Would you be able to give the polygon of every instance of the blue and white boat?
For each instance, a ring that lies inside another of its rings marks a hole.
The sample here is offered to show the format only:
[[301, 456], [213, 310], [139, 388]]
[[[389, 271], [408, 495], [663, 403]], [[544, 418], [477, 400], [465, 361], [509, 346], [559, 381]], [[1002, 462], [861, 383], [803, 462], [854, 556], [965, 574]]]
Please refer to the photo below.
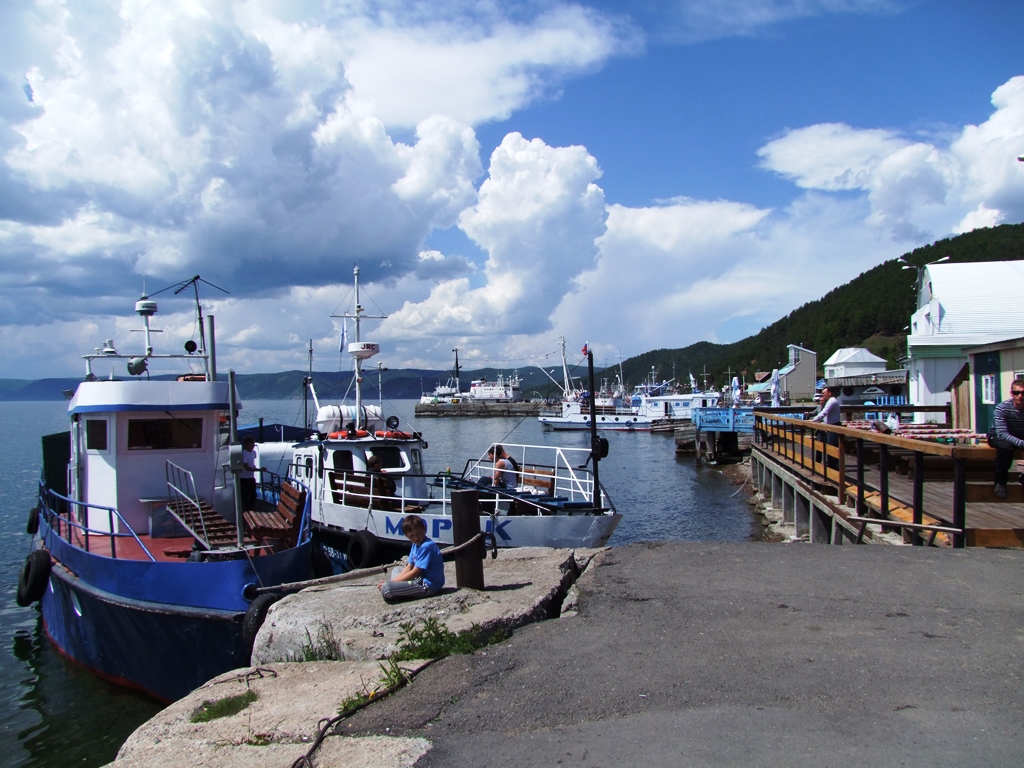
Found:
[[[313, 392], [317, 413], [315, 434], [293, 446], [290, 477], [308, 489], [313, 502], [313, 524], [316, 535], [328, 548], [346, 552], [348, 564], [358, 569], [381, 563], [389, 546], [409, 544], [400, 526], [407, 513], [423, 517], [430, 537], [442, 545], [453, 544], [452, 491], [476, 490], [481, 500], [481, 530], [493, 534], [496, 547], [600, 547], [606, 545], [621, 517], [599, 483], [595, 467], [600, 458], [593, 450], [504, 443], [505, 450], [516, 460], [515, 487], [497, 488], [490, 486], [495, 464], [487, 458], [491, 445], [479, 455], [469, 457], [461, 471], [426, 474], [424, 458], [427, 443], [419, 432], [402, 430], [396, 415], [384, 419], [379, 406], [362, 402], [362, 362], [379, 353], [379, 345], [361, 338], [361, 322], [364, 315], [355, 268], [355, 311], [338, 316], [355, 322], [355, 340], [346, 347], [354, 359], [355, 405], [321, 405]], [[371, 458], [380, 459], [382, 472], [371, 471]]]
[[[188, 341], [182, 354], [153, 354], [150, 320], [158, 308], [146, 295], [135, 305], [144, 322], [145, 350], [134, 355], [120, 354], [111, 340], [85, 357], [86, 374], [69, 403], [70, 431], [43, 437], [44, 461], [38, 503], [28, 520], [34, 546], [24, 565], [18, 585], [18, 604], [40, 603], [44, 631], [62, 654], [105, 679], [145, 691], [163, 702], [176, 700], [216, 675], [249, 664], [251, 641], [271, 601], [255, 596], [255, 588], [310, 578], [313, 553], [308, 496], [300, 483], [263, 489], [256, 510], [265, 513], [264, 525], [237, 525], [245, 517], [238, 492], [241, 449], [230, 439], [238, 406], [232, 381], [217, 377], [213, 353], [207, 353], [203, 318], [196, 294], [200, 342]], [[168, 378], [150, 377], [149, 365], [174, 360], [186, 373]], [[211, 348], [215, 348], [212, 315], [208, 320]], [[266, 520], [278, 521], [280, 529], [267, 528]]]

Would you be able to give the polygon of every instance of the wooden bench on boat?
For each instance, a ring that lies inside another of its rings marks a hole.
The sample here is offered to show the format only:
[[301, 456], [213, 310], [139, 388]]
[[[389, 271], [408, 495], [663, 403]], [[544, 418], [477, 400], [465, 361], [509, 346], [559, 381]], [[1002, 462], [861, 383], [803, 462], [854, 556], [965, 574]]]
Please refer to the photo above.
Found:
[[540, 489], [544, 495], [550, 496], [554, 496], [555, 480], [554, 471], [538, 467], [524, 466], [522, 470], [521, 481], [522, 486], [531, 486]]
[[262, 544], [268, 539], [279, 539], [287, 548], [295, 545], [301, 525], [306, 499], [306, 491], [300, 489], [287, 482], [282, 482], [279, 502], [276, 509], [268, 512], [248, 511], [244, 512], [244, 520], [253, 538]]

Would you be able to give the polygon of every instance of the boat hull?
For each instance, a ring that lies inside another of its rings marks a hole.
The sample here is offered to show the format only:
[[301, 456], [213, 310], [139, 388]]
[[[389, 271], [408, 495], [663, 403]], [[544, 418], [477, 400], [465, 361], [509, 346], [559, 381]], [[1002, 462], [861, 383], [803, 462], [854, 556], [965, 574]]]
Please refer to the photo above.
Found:
[[[620, 513], [606, 514], [583, 514], [540, 516], [498, 515], [493, 521], [490, 515], [480, 515], [480, 530], [490, 533], [494, 532], [498, 548], [520, 547], [597, 548], [605, 546], [621, 519]], [[400, 511], [385, 511], [340, 505], [324, 504], [319, 514], [314, 516], [314, 529], [331, 534], [348, 534], [365, 528], [379, 540], [407, 544], [407, 540], [402, 532], [401, 523], [406, 514]], [[428, 537], [443, 545], [453, 545], [452, 516], [446, 514], [417, 511], [417, 515], [425, 520]]]
[[306, 579], [310, 576], [311, 542], [281, 552], [252, 558], [204, 562], [156, 562], [106, 557], [78, 548], [56, 535], [44, 514], [40, 521], [39, 540], [53, 561], [48, 583], [40, 602], [45, 631], [58, 650], [75, 663], [112, 682], [143, 691], [166, 703], [182, 697], [213, 677], [248, 664], [250, 651], [241, 631], [249, 602], [243, 593], [248, 584], [276, 584]]
[[[648, 431], [652, 428], [650, 420], [636, 418], [622, 419], [598, 416], [596, 420], [597, 429], [602, 430], [625, 431]], [[544, 429], [554, 431], [578, 431], [589, 430], [591, 427], [589, 419], [585, 420], [568, 419], [561, 417], [539, 417], [539, 421]]]
[[86, 584], [57, 563], [51, 571], [49, 584], [41, 602], [44, 630], [58, 650], [75, 663], [111, 682], [140, 690], [166, 703], [177, 700], [212, 678], [226, 671], [248, 665], [250, 652], [242, 636], [244, 612], [194, 609], [122, 598]]

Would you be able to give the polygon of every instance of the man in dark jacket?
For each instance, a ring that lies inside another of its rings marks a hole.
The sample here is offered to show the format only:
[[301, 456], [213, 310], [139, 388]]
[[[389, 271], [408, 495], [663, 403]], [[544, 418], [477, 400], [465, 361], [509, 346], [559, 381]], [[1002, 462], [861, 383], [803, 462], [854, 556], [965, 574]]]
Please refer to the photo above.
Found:
[[[998, 404], [995, 409], [994, 418], [994, 437], [989, 441], [997, 451], [994, 474], [994, 494], [1000, 498], [1007, 498], [1006, 485], [1016, 449], [1024, 449], [1024, 378], [1017, 378], [1011, 384], [1011, 398]], [[1024, 486], [1024, 475], [1019, 479]]]

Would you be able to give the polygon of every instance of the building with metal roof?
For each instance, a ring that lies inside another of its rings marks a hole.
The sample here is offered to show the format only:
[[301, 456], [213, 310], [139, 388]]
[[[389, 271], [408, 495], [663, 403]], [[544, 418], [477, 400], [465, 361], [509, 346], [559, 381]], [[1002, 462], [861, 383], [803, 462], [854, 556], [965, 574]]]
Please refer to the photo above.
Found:
[[920, 272], [917, 305], [909, 326], [906, 366], [909, 370], [909, 390], [911, 402], [916, 405], [945, 405], [950, 403], [949, 386], [968, 359], [966, 349], [1024, 336], [1024, 299], [1021, 294], [1024, 283], [1024, 261], [998, 261], [990, 262], [928, 264]]

